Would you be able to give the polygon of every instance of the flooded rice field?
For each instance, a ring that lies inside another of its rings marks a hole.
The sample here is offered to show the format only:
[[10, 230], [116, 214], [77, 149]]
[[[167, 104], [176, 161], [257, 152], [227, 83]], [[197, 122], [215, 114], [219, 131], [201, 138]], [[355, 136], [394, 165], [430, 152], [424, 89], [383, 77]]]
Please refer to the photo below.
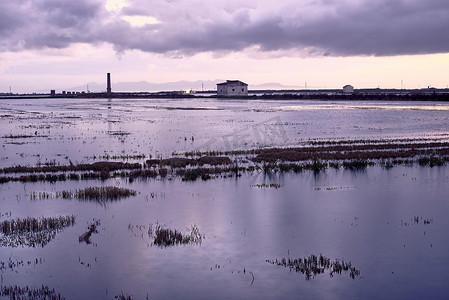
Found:
[[432, 102], [283, 101], [195, 99], [35, 99], [35, 100], [0, 100], [0, 271], [1, 281], [0, 298], [27, 297], [31, 299], [330, 299], [445, 299], [449, 293], [449, 197], [449, 104]]

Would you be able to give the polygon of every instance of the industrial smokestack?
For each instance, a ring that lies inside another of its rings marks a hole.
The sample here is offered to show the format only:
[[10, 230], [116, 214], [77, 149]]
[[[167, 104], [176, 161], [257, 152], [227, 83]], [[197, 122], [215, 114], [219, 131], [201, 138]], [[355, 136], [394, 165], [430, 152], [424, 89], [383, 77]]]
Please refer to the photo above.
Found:
[[112, 90], [111, 92], [111, 80], [110, 73], [107, 73], [107, 94], [111, 94]]

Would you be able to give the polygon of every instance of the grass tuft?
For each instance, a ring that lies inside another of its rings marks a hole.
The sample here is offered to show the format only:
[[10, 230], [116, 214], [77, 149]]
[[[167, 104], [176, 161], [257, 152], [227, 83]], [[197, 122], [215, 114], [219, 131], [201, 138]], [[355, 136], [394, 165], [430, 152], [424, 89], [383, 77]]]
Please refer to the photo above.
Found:
[[332, 261], [320, 254], [320, 256], [312, 255], [308, 257], [293, 259], [287, 258], [283, 258], [280, 260], [266, 260], [266, 262], [276, 265], [286, 267], [299, 273], [305, 274], [305, 278], [308, 280], [315, 277], [318, 274], [323, 274], [327, 270], [331, 271], [329, 273], [332, 278], [334, 274], [342, 274], [342, 272], [349, 272], [350, 277], [355, 280], [355, 277], [360, 275], [360, 271], [352, 266], [351, 262], [348, 263], [343, 260], [337, 260]]
[[158, 223], [156, 223], [153, 231], [153, 226], [150, 226], [149, 232], [148, 232], [150, 236], [154, 236], [153, 244], [159, 246], [164, 247], [178, 245], [193, 244], [197, 244], [201, 243], [201, 242], [204, 237], [200, 232], [196, 225], [192, 225], [187, 234], [183, 234], [183, 233], [177, 230], [173, 230], [165, 227]]

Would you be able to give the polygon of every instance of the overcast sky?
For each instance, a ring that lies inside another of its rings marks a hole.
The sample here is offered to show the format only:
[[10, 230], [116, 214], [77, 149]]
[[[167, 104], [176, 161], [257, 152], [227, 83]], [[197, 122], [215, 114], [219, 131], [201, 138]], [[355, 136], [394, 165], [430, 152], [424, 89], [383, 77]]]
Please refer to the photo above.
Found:
[[429, 85], [446, 88], [449, 83], [449, 1], [445, 0], [307, 0], [226, 0], [208, 1], [186, 0], [16, 0], [0, 2], [0, 92], [8, 91], [10, 85], [15, 92], [53, 88], [60, 89], [95, 82], [105, 82], [105, 72], [113, 73], [113, 81], [139, 81], [160, 82], [186, 80], [240, 79], [250, 84], [277, 82], [287, 85], [321, 88], [339, 88], [345, 84], [352, 84], [356, 87], [400, 87], [402, 82], [406, 88], [424, 87]]

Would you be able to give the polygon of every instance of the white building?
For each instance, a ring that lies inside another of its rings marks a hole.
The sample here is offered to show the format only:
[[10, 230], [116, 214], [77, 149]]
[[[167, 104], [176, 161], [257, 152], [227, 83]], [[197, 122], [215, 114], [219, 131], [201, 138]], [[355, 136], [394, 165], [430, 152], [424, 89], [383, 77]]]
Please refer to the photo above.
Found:
[[220, 96], [247, 96], [248, 94], [248, 84], [245, 83], [238, 80], [228, 80], [225, 82], [217, 84], [217, 95]]
[[354, 87], [351, 85], [345, 85], [343, 88], [343, 93], [354, 93]]

